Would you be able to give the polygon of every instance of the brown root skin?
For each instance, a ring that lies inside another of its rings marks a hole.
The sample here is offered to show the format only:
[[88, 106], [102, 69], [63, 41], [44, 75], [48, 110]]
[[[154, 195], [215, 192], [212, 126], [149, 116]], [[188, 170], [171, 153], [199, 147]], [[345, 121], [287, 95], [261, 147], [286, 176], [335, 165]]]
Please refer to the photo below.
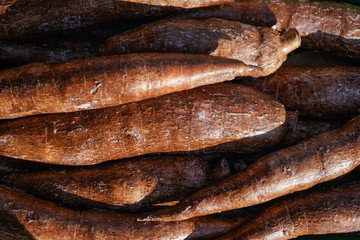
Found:
[[48, 40], [26, 43], [21, 42], [3, 41], [0, 42], [0, 59], [6, 62], [9, 62], [13, 64], [20, 65], [36, 62], [40, 62], [55, 63], [68, 61], [73, 59], [93, 57], [102, 55], [98, 49], [100, 44], [96, 42], [68, 40], [57, 39], [55, 40]]
[[299, 32], [294, 28], [290, 28], [280, 35], [281, 48], [285, 55], [286, 55], [301, 46], [301, 38]]
[[[0, 153], [5, 156], [47, 163], [66, 165], [88, 165], [115, 159], [125, 158], [152, 153], [193, 151], [206, 148], [225, 143], [259, 136], [284, 125], [286, 114], [284, 107], [272, 98], [259, 91], [240, 84], [222, 83], [179, 92], [160, 97], [119, 106], [88, 111], [60, 114], [41, 115], [7, 121], [0, 123]], [[249, 151], [252, 146], [244, 146]], [[256, 140], [251, 142], [256, 144]]]
[[[297, 30], [292, 28], [280, 34], [275, 30], [269, 28], [261, 27], [260, 29], [261, 41], [262, 49], [261, 47], [258, 60], [259, 62], [259, 66], [265, 71], [262, 73], [257, 75], [256, 77], [266, 76], [274, 72], [280, 68], [282, 64], [287, 58], [287, 54], [291, 52], [299, 47], [301, 43], [301, 39], [299, 34]], [[273, 49], [277, 47], [277, 52]], [[277, 39], [275, 42], [273, 38]], [[277, 37], [273, 36], [277, 34]]]
[[[75, 211], [62, 207], [50, 202], [38, 199], [32, 196], [6, 186], [0, 185], [0, 211], [2, 215], [9, 216], [13, 219], [14, 223], [4, 222], [0, 222], [0, 224], [8, 227], [2, 227], [2, 232], [8, 236], [12, 236], [17, 240], [19, 236], [19, 229], [14, 229], [14, 226], [20, 225], [29, 236], [33, 236], [37, 239], [57, 239], [60, 235], [62, 239], [122, 239], [126, 240], [130, 239], [139, 240], [176, 239], [212, 239], [225, 233], [237, 227], [246, 220], [240, 217], [234, 218], [226, 218], [206, 217], [173, 223], [151, 223], [137, 222], [136, 219], [142, 215], [120, 213], [101, 211]], [[0, 220], [7, 219], [2, 217]]]
[[345, 119], [350, 119], [360, 113], [360, 67], [354, 66], [327, 66], [307, 67], [285, 66], [280, 68], [277, 72], [264, 78], [240, 80], [240, 83], [253, 87], [270, 95], [277, 99], [289, 109], [298, 111], [301, 116], [325, 119], [332, 119], [336, 120], [340, 118]]
[[0, 119], [15, 118], [38, 114], [72, 112], [109, 107], [159, 96], [200, 86], [230, 80], [237, 76], [257, 76], [259, 72], [257, 67], [248, 66], [236, 60], [198, 54], [154, 53], [139, 53], [119, 56], [112, 56], [78, 59], [67, 62], [54, 64], [40, 63], [34, 63], [6, 70], [0, 72]]
[[360, 35], [360, 18], [358, 18], [360, 11], [359, 7], [343, 3], [339, 3], [331, 1], [287, 0], [240, 0], [233, 3], [217, 6], [193, 10], [188, 12], [182, 13], [174, 18], [181, 19], [190, 19], [221, 18], [258, 26], [272, 27], [280, 31], [290, 28], [296, 28], [299, 32], [302, 38], [302, 47], [325, 50], [343, 56], [347, 56], [360, 60], [360, 43], [359, 39]]
[[128, 2], [146, 4], [150, 5], [163, 6], [167, 6], [183, 8], [196, 8], [222, 4], [227, 3], [233, 2], [236, 0], [194, 0], [190, 1], [176, 0], [148, 0], [124, 0], [124, 2]]
[[319, 135], [299, 143], [291, 147], [280, 150], [263, 157], [243, 171], [236, 174], [218, 183], [201, 190], [172, 207], [158, 212], [151, 215], [142, 221], [177, 221], [199, 216], [211, 214], [223, 211], [246, 207], [262, 203], [290, 193], [307, 189], [317, 184], [334, 179], [347, 173], [354, 169], [360, 162], [360, 151], [359, 147], [360, 141], [360, 116], [358, 116], [339, 129]]
[[237, 229], [216, 240], [243, 239], [260, 240], [265, 239], [272, 240], [290, 239], [304, 235], [328, 234], [341, 233], [360, 231], [360, 183], [357, 182], [350, 185], [319, 191], [313, 191], [306, 194], [298, 194], [286, 200], [276, 202], [267, 209], [255, 219], [248, 222]]
[[293, 124], [292, 128], [288, 128], [288, 130], [279, 144], [281, 146], [289, 146], [294, 145], [299, 142], [310, 138], [317, 135], [327, 132], [332, 131], [342, 126], [342, 122], [324, 120], [300, 118]]
[[[4, 184], [25, 191], [30, 194], [68, 207], [82, 209], [98, 208], [99, 209], [112, 209], [135, 210], [147, 209], [150, 205], [160, 203], [171, 201], [180, 200], [210, 183], [209, 169], [208, 162], [199, 157], [182, 155], [152, 156], [91, 166], [72, 168], [65, 168], [57, 170], [47, 170], [32, 172], [7, 175], [0, 180]], [[213, 169], [214, 173], [216, 177], [215, 181], [225, 177], [226, 173], [220, 169]]]
[[53, 1], [49, 0], [37, 1], [31, 1], [19, 0], [4, 11], [0, 16], [0, 40], [9, 40], [40, 39], [45, 37], [58, 35], [67, 32], [72, 32], [79, 29], [84, 29], [93, 26], [104, 24], [111, 22], [140, 18], [151, 18], [169, 15], [172, 13], [179, 12], [183, 9], [169, 6], [159, 6], [121, 1], [104, 0], [100, 2], [93, 0], [73, 0]]
[[203, 149], [196, 151], [198, 153], [207, 153], [224, 152], [245, 153], [249, 153], [263, 151], [271, 149], [279, 143], [283, 137], [285, 133], [286, 127], [285, 123], [278, 127], [268, 132], [252, 137], [245, 138], [240, 140], [228, 142], [211, 147]]
[[265, 76], [277, 70], [286, 59], [286, 55], [300, 46], [300, 37], [298, 33], [295, 29], [291, 29], [281, 34], [277, 31], [264, 27], [260, 28], [234, 21], [219, 19], [189, 20], [175, 20], [167, 19], [141, 26], [137, 28], [121, 33], [110, 38], [105, 43], [103, 49], [105, 55], [124, 54], [135, 52], [164, 52], [208, 54], [221, 57], [235, 59], [243, 62], [248, 65], [255, 66], [260, 68], [256, 76]]
[[[133, 20], [137, 21], [139, 18], [150, 19], [166, 16], [183, 11], [187, 8], [206, 6], [217, 4], [232, 2], [234, 0], [217, 0], [195, 1], [156, 1], [159, 5], [154, 5], [155, 1], [149, 0], [127, 0], [123, 1], [119, 0], [114, 1], [110, 0], [103, 0], [100, 2], [93, 0], [63, 0], [60, 2], [55, 2], [50, 0], [34, 1], [19, 0], [11, 5], [0, 6], [0, 40], [31, 39], [40, 39], [44, 37], [60, 35], [66, 32], [70, 33], [80, 29], [85, 29], [94, 26], [125, 20]], [[121, 24], [129, 24], [125, 22]]]

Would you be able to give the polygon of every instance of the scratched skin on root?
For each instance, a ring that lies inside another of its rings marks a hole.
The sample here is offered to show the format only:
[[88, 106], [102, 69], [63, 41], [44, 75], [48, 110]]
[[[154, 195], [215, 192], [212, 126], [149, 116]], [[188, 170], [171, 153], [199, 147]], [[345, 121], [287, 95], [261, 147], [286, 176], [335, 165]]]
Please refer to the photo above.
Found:
[[248, 222], [237, 229], [216, 240], [240, 239], [245, 240], [264, 240], [262, 239], [273, 240], [292, 239], [304, 235], [327, 234], [354, 232], [360, 230], [360, 183], [358, 182], [345, 186], [318, 191], [313, 191], [307, 194], [299, 194], [294, 196], [287, 200], [279, 201], [272, 205], [268, 208], [254, 220]]
[[244, 84], [253, 87], [270, 95], [277, 99], [289, 109], [298, 111], [301, 116], [324, 119], [350, 119], [360, 113], [360, 67], [354, 66], [327, 66], [307, 67], [285, 66], [280, 68], [277, 72], [264, 78], [252, 79], [246, 79], [239, 81]]
[[360, 8], [353, 5], [331, 1], [288, 0], [238, 0], [237, 2], [216, 6], [192, 10], [186, 13], [182, 13], [175, 18], [180, 19], [193, 18], [197, 19], [210, 18], [220, 18], [237, 21], [257, 26], [261, 26], [272, 27], [280, 31], [290, 28], [296, 28], [299, 32], [302, 38], [302, 47], [325, 50], [326, 51], [338, 54], [340, 56], [347, 56], [356, 59], [360, 59]]
[[215, 184], [201, 190], [172, 207], [160, 211], [151, 215], [147, 218], [141, 220], [150, 221], [177, 221], [194, 217], [255, 205], [283, 196], [290, 193], [307, 189], [317, 184], [334, 179], [349, 172], [358, 166], [360, 162], [360, 115], [350, 121], [342, 128], [322, 134], [301, 142], [291, 147], [280, 150], [265, 156], [260, 159], [243, 171], [236, 174]]
[[0, 119], [7, 119], [39, 114], [77, 111], [109, 107], [159, 96], [178, 91], [190, 89], [200, 86], [230, 80], [237, 76], [257, 76], [257, 69], [236, 60], [204, 55], [165, 53], [140, 53], [117, 56], [113, 56], [78, 59], [67, 62], [54, 64], [42, 63], [34, 63], [6, 70], [0, 72]]
[[[142, 240], [175, 239], [212, 239], [215, 237], [220, 236], [237, 227], [246, 220], [242, 217], [228, 218], [207, 217], [192, 219], [193, 220], [171, 223], [146, 223], [136, 221], [136, 218], [142, 215], [100, 211], [78, 211], [65, 208], [50, 202], [38, 199], [32, 196], [6, 186], [0, 185], [0, 212], [5, 215], [11, 216], [12, 219], [23, 227], [23, 231], [36, 240], [47, 240], [58, 239], [60, 235], [62, 239], [107, 240], [114, 239], [129, 240], [127, 239]], [[19, 239], [18, 229], [14, 229], [15, 225], [4, 222], [0, 219], [1, 229], [5, 235], [15, 237], [12, 239]]]
[[72, 208], [88, 209], [92, 208], [107, 209], [140, 210], [154, 204], [180, 200], [210, 183], [209, 169], [208, 162], [197, 156], [175, 155], [164, 155], [160, 156], [142, 157], [135, 159], [126, 160], [91, 166], [39, 171], [25, 173], [11, 174], [4, 177], [0, 180], [3, 184], [23, 190], [32, 195]]
[[116, 107], [62, 114], [41, 115], [7, 121], [0, 124], [0, 151], [2, 155], [41, 162], [68, 165], [85, 165], [103, 162], [108, 160], [124, 158], [152, 153], [192, 151], [214, 146], [220, 144], [257, 136], [271, 131], [283, 125], [286, 119], [284, 106], [262, 92], [240, 84], [224, 83], [210, 85], [146, 100], [127, 104]]
[[288, 53], [300, 46], [300, 38], [298, 33], [295, 29], [291, 29], [281, 34], [277, 31], [264, 27], [257, 27], [235, 21], [219, 19], [189, 20], [171, 20], [167, 19], [144, 25], [139, 27], [116, 35], [110, 38], [105, 42], [103, 51], [106, 55], [123, 54], [134, 52], [166, 52], [208, 54], [221, 57], [236, 59], [241, 61], [248, 65], [259, 67], [262, 70], [255, 76], [265, 76], [277, 70], [286, 59]]
[[30, 1], [24, 0], [17, 0], [17, 2], [8, 7], [0, 13], [0, 40], [29, 39], [34, 39], [57, 35], [67, 31], [68, 32], [106, 23], [137, 18], [152, 17], [157, 17], [167, 15], [175, 12], [179, 12], [182, 8], [178, 8], [169, 6], [159, 6], [115, 0], [104, 0], [100, 1], [90, 0], [65, 0], [61, 1], [43, 0]]
[[22, 0], [18, 0], [15, 2], [9, 1], [11, 5], [0, 5], [0, 40], [31, 39], [57, 35], [67, 31], [70, 32], [76, 30], [107, 23], [117, 21], [141, 18], [151, 18], [169, 15], [176, 12], [180, 12], [186, 8], [200, 7], [231, 2], [234, 0], [219, 0], [193, 1], [174, 0], [170, 1], [136, 0], [104, 0], [100, 1], [94, 0], [64, 0], [60, 1], [44, 0], [36, 0], [32, 1]]

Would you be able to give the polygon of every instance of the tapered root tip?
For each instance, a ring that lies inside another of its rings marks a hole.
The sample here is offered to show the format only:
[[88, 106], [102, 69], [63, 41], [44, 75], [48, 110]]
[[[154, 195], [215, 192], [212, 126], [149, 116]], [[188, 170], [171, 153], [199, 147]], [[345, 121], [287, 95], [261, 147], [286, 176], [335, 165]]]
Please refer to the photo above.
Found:
[[285, 54], [287, 54], [298, 48], [301, 44], [301, 38], [299, 33], [296, 29], [293, 28], [289, 29], [281, 34], [280, 38], [282, 46], [282, 49]]

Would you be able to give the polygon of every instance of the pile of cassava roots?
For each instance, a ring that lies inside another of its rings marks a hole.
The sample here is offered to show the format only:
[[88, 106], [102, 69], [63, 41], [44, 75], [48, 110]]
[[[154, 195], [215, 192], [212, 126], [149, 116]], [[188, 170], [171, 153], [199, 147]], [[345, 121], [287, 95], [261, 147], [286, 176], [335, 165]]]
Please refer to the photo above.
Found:
[[305, 235], [343, 234], [356, 237], [360, 231], [360, 148], [360, 7], [345, 2], [312, 0], [33, 0], [0, 0], [0, 240], [70, 239], [97, 240], [238, 239], [267, 240], [290, 239]]

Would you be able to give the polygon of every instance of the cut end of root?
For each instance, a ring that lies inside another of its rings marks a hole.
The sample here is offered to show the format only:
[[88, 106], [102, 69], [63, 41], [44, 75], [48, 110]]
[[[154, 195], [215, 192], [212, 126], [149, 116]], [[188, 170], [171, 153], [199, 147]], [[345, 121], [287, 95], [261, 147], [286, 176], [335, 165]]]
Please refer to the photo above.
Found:
[[282, 33], [280, 37], [282, 46], [282, 49], [285, 54], [287, 54], [298, 48], [301, 44], [301, 38], [299, 33], [296, 29], [292, 28], [290, 29], [289, 29], [283, 33]]

